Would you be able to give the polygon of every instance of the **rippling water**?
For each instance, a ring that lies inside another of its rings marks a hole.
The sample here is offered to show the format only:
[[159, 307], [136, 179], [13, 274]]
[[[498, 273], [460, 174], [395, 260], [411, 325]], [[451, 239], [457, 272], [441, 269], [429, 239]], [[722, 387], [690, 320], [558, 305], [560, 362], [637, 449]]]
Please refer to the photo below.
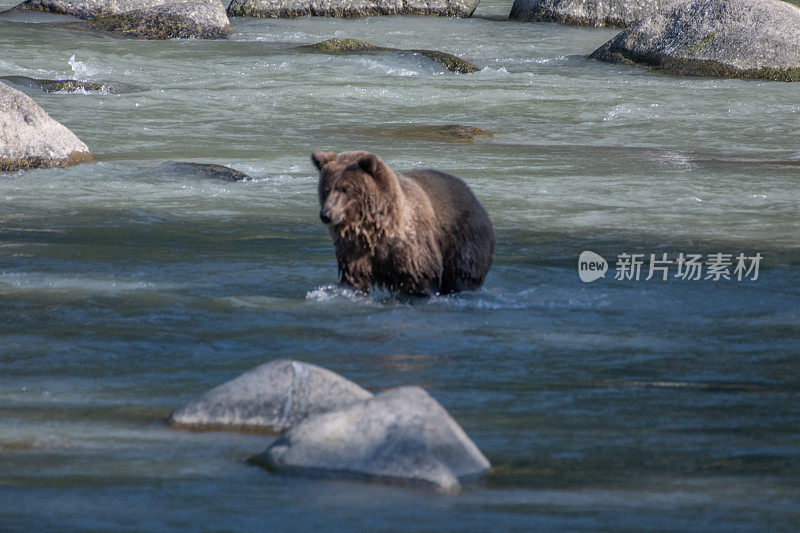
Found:
[[[90, 146], [99, 162], [66, 169], [20, 173], [0, 178], [0, 530], [92, 529], [96, 530], [317, 528], [404, 529], [782, 529], [800, 529], [800, 349], [800, 188], [800, 118], [796, 84], [667, 77], [584, 58], [615, 31], [490, 20], [509, 11], [510, 2], [482, 4], [478, 18], [463, 20], [413, 17], [273, 20], [233, 19], [230, 41], [137, 41], [87, 33], [62, 25], [69, 18], [32, 13], [0, 17], [0, 76], [78, 79], [138, 89], [127, 94], [28, 94]], [[456, 497], [356, 483], [283, 478], [243, 463], [270, 443], [263, 436], [169, 432], [160, 421], [192, 397], [261, 363], [282, 356], [328, 367], [373, 390], [420, 383], [452, 413], [496, 467], [491, 475]], [[332, 246], [318, 217], [311, 150], [373, 150], [396, 168], [433, 167], [459, 175], [474, 189], [495, 222], [498, 243], [495, 265], [482, 292], [423, 300], [355, 295], [337, 288]], [[761, 273], [757, 281], [614, 281], [618, 253], [762, 253]], [[333, 37], [354, 37], [382, 46], [435, 49], [457, 54], [482, 69], [474, 75], [456, 75], [417, 55], [331, 56], [299, 53], [293, 48]], [[374, 134], [405, 124], [467, 124], [492, 131], [493, 138], [461, 144]], [[165, 174], [158, 166], [169, 159], [226, 164], [254, 176], [253, 182], [227, 183]], [[577, 257], [584, 249], [598, 252], [612, 263], [606, 278], [586, 285], [577, 278]]]

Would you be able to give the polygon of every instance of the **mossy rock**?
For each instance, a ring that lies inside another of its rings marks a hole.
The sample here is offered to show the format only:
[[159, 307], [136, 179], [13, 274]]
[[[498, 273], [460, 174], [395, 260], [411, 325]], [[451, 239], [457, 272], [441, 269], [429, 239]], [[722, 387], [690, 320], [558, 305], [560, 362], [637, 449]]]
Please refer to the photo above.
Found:
[[420, 54], [454, 72], [461, 73], [473, 73], [481, 70], [468, 62], [454, 55], [438, 51], [419, 49], [413, 49], [409, 50], [376, 46], [360, 40], [352, 39], [333, 38], [322, 42], [309, 45], [304, 45], [296, 48], [300, 51], [312, 53], [337, 54], [357, 54], [389, 52]]
[[709, 0], [705, 2], [683, 0], [652, 14], [618, 35], [593, 52], [589, 57], [603, 61], [649, 68], [670, 75], [761, 79], [775, 81], [800, 81], [800, 55], [797, 51], [800, 40], [800, 8], [779, 0]]
[[314, 53], [335, 54], [343, 54], [364, 52], [392, 51], [395, 49], [380, 47], [355, 39], [332, 38], [325, 41], [309, 45], [299, 46], [298, 50]]
[[89, 21], [88, 28], [116, 33], [129, 37], [151, 39], [189, 38], [212, 39], [226, 38], [230, 32], [230, 25], [224, 7], [219, 0], [27, 0], [14, 8], [13, 11], [45, 11], [69, 15]]
[[19, 86], [38, 89], [44, 92], [52, 93], [57, 92], [104, 92], [114, 94], [124, 93], [133, 91], [134, 89], [109, 86], [105, 84], [101, 84], [70, 79], [62, 80], [39, 79], [22, 76], [3, 76], [0, 80]]
[[229, 33], [229, 28], [225, 29], [213, 26], [209, 27], [198, 25], [182, 16], [166, 12], [143, 10], [136, 10], [120, 14], [100, 16], [90, 21], [90, 27], [98, 30], [116, 33], [135, 38], [152, 39], [194, 38], [211, 39], [225, 39]]
[[365, 134], [381, 137], [420, 140], [465, 143], [481, 139], [492, 137], [492, 133], [477, 127], [453, 124], [443, 125], [408, 124], [392, 125], [385, 127], [376, 127], [363, 130]]
[[422, 55], [436, 62], [441, 64], [446, 68], [451, 71], [464, 74], [477, 72], [481, 70], [468, 62], [454, 55], [448, 53], [437, 51], [417, 49], [407, 51]]

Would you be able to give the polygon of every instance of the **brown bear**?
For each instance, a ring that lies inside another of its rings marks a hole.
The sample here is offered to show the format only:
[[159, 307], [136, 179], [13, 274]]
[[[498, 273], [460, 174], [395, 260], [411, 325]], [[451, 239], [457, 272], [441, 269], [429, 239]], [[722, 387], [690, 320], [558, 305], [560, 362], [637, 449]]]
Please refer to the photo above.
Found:
[[314, 151], [311, 158], [320, 173], [318, 188], [321, 221], [326, 224], [334, 241], [341, 282], [368, 293], [371, 286], [414, 295], [444, 294], [464, 290], [473, 290], [481, 287], [492, 263], [495, 241], [493, 227], [488, 215], [466, 184], [457, 177], [433, 170], [416, 170], [397, 174], [374, 154], [362, 151], [337, 154]]

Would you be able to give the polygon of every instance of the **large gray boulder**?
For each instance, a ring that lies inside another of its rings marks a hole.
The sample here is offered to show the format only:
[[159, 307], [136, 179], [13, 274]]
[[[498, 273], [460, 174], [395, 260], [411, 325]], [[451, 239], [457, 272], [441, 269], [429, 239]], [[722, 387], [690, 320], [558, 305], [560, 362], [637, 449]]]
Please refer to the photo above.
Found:
[[69, 166], [93, 160], [93, 156], [86, 145], [64, 126], [50, 117], [35, 101], [23, 93], [0, 82], [0, 172], [8, 172], [26, 169]]
[[345, 407], [372, 397], [371, 393], [352, 382], [333, 372], [314, 365], [290, 360], [276, 360], [257, 367], [234, 379], [212, 389], [173, 413], [168, 421], [171, 425], [181, 428], [200, 430], [243, 430], [279, 433], [292, 427], [306, 417]]
[[349, 407], [306, 419], [276, 441], [263, 453], [250, 459], [250, 462], [281, 472], [328, 477], [362, 478], [391, 482], [400, 482], [430, 486], [446, 491], [457, 491], [460, 487], [459, 478], [479, 476], [490, 468], [490, 463], [443, 407], [419, 387], [404, 387], [389, 390]]
[[534, 22], [552, 22], [571, 25], [602, 27], [628, 27], [634, 24], [639, 20], [660, 8], [677, 0], [515, 0], [509, 18]]
[[305, 16], [349, 17], [358, 17], [384, 15], [432, 15], [462, 17], [471, 17], [480, 0], [232, 0], [227, 11], [230, 16], [242, 16], [272, 18], [287, 18]]
[[786, 81], [800, 80], [800, 9], [781, 0], [683, 0], [651, 14], [592, 53], [590, 57], [603, 61], [649, 67], [668, 74], [722, 77], [757, 78]]
[[91, 26], [99, 30], [115, 32], [131, 37], [151, 39], [193, 38], [215, 39], [226, 38], [230, 32], [230, 25], [223, 5], [220, 0], [26, 0], [11, 11], [30, 10], [46, 11], [74, 16], [91, 22]]

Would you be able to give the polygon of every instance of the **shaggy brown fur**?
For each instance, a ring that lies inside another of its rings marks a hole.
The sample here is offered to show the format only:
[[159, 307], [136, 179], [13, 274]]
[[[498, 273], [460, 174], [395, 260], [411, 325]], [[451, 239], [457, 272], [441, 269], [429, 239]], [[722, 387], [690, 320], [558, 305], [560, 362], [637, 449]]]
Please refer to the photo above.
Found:
[[393, 171], [374, 154], [361, 151], [337, 154], [314, 151], [312, 160], [320, 172], [318, 190], [321, 209], [320, 218], [328, 227], [334, 241], [341, 281], [368, 293], [371, 285], [411, 294], [447, 293], [480, 288], [491, 266], [495, 242], [493, 228], [488, 215], [465, 183], [457, 177], [432, 170], [417, 170], [400, 174]]

